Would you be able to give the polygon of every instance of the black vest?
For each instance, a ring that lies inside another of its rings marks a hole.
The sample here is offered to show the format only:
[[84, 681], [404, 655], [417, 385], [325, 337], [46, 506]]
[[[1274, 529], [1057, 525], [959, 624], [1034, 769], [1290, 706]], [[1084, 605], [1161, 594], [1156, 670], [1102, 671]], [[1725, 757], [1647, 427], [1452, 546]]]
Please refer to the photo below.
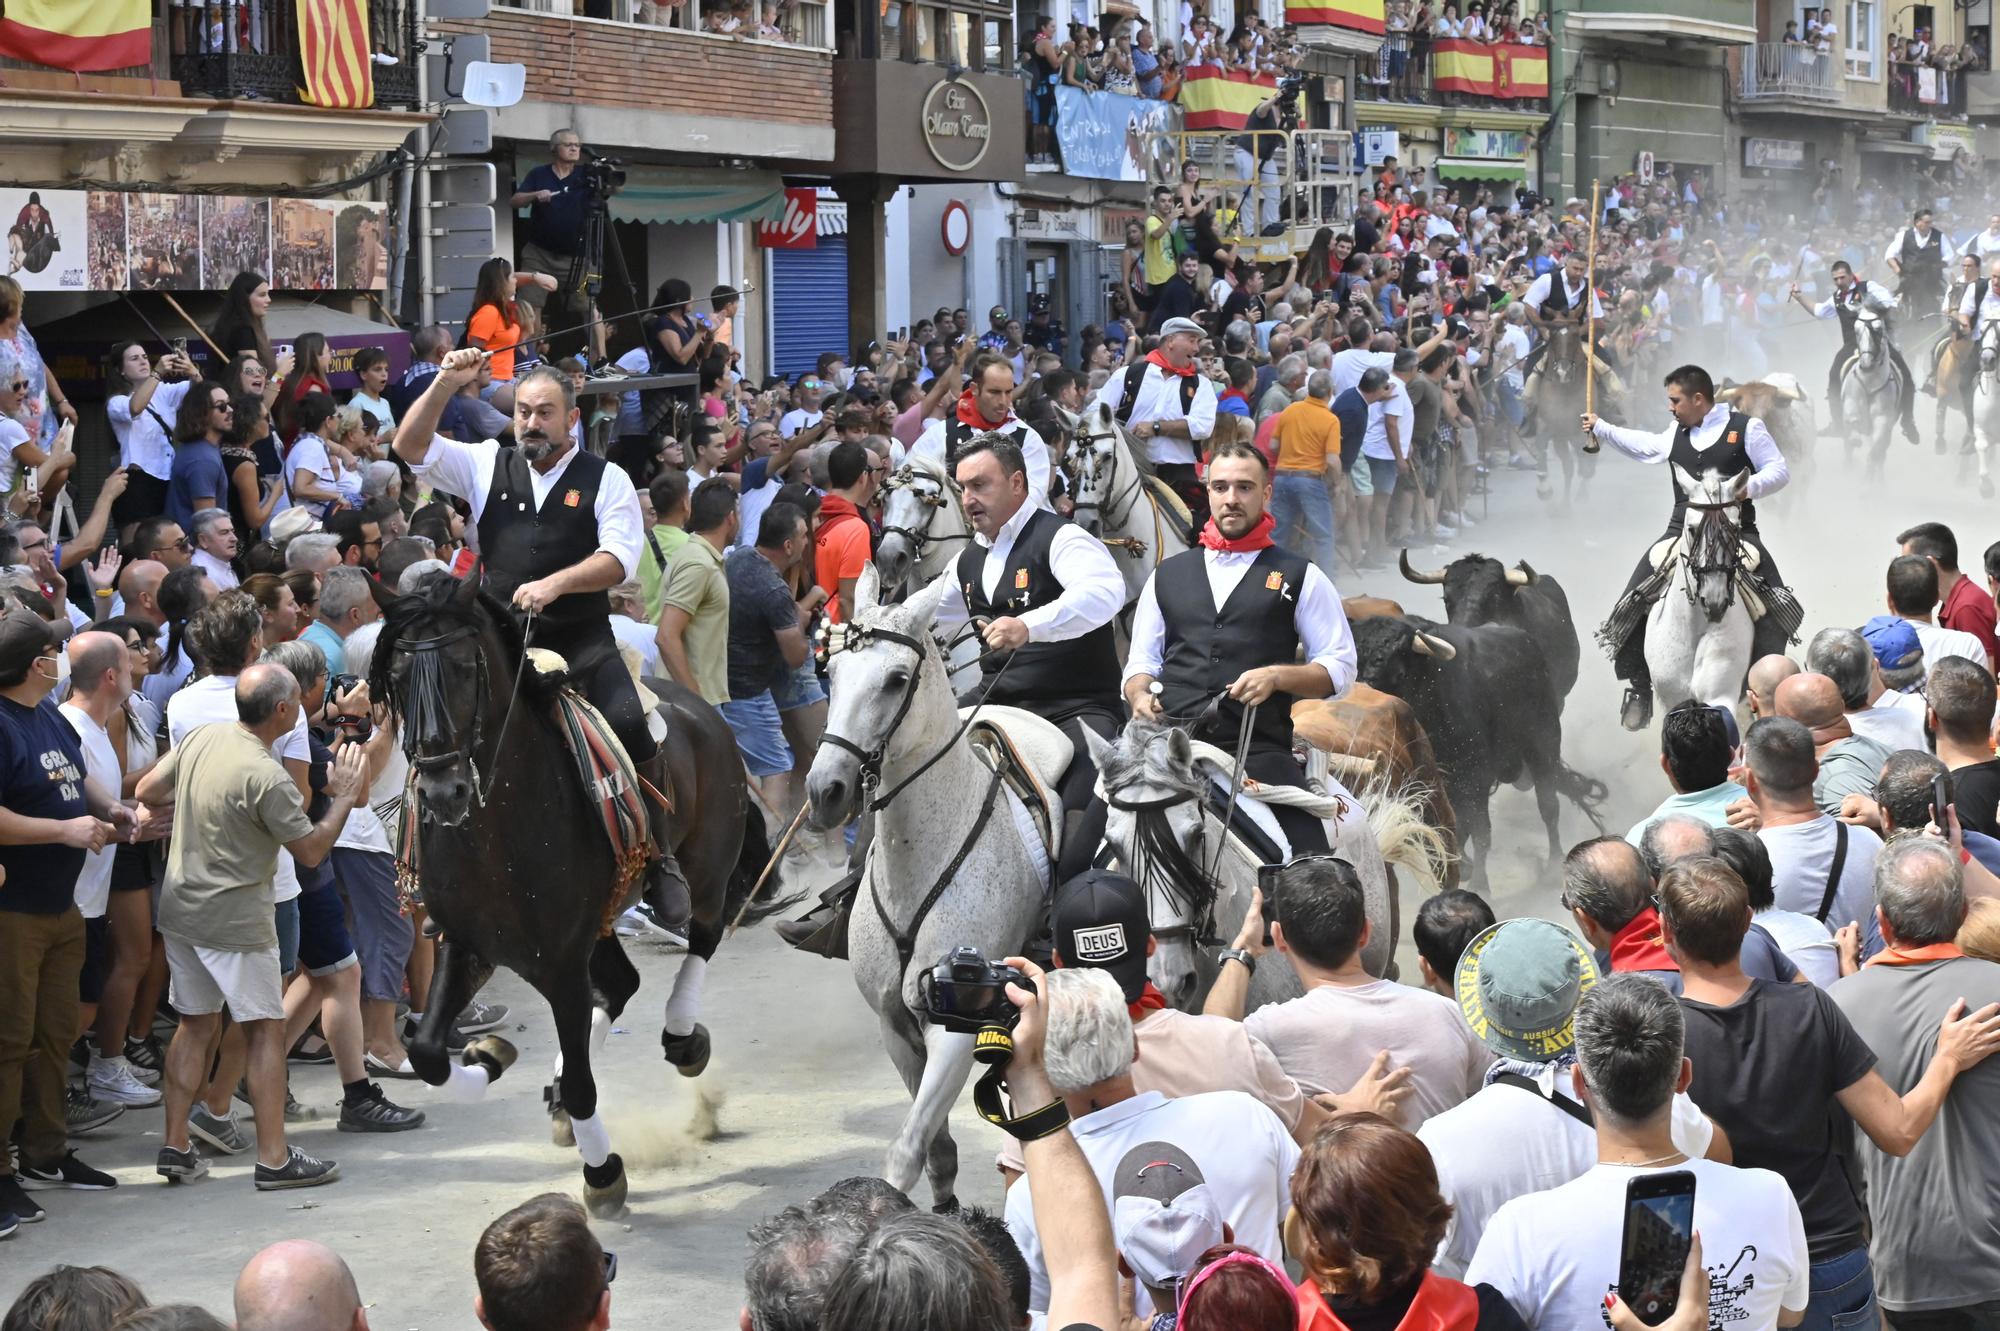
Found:
[[[1545, 300], [1541, 311], [1544, 316], [1552, 314], [1563, 314], [1572, 310], [1572, 304], [1565, 285], [1566, 279], [1562, 269], [1558, 268], [1549, 273], [1551, 278], [1549, 295]], [[1587, 300], [1589, 295], [1588, 280], [1586, 279], [1584, 296], [1580, 298]]]
[[1944, 265], [1941, 234], [1933, 229], [1930, 244], [1921, 244], [1913, 227], [1907, 227], [1904, 233], [1898, 256], [1904, 283], [1928, 282], [1941, 285], [1944, 278]]
[[[1294, 663], [1300, 644], [1295, 615], [1310, 563], [1274, 545], [1261, 550], [1221, 608], [1214, 604], [1204, 549], [1199, 546], [1163, 561], [1155, 575], [1155, 594], [1166, 632], [1161, 670], [1161, 703], [1168, 713], [1190, 719], [1247, 669]], [[1291, 747], [1290, 696], [1276, 695], [1258, 708], [1254, 726], [1256, 747]], [[1195, 736], [1228, 748], [1235, 744], [1244, 718], [1242, 705], [1225, 699], [1211, 724]]]
[[[515, 588], [581, 562], [599, 549], [600, 539], [594, 507], [608, 463], [601, 457], [578, 448], [539, 510], [535, 509], [530, 466], [517, 447], [500, 448], [484, 508], [477, 524], [486, 585], [497, 597], [510, 600]], [[564, 595], [537, 616], [536, 638], [571, 634], [594, 626], [609, 633], [609, 603], [605, 591]]]
[[1008, 440], [1018, 448], [1023, 446], [1026, 423], [1015, 419], [998, 430], [984, 431], [959, 421], [955, 408], [944, 419], [945, 464], [948, 474], [954, 475], [960, 451], [970, 439], [979, 434], [989, 433]]
[[[1121, 667], [1109, 622], [1077, 638], [1062, 641], [1030, 643], [1014, 651], [996, 688], [1001, 661], [982, 664], [981, 695], [992, 703], [1019, 706], [1059, 722], [1085, 704], [1119, 710]], [[1051, 511], [1038, 508], [1021, 528], [990, 600], [982, 589], [982, 572], [991, 553], [989, 547], [971, 543], [959, 556], [955, 572], [969, 613], [975, 620], [1019, 615], [1052, 603], [1066, 590], [1053, 571], [1050, 555], [1053, 539], [1065, 523]]]
[[[1756, 469], [1747, 451], [1747, 432], [1752, 418], [1739, 410], [1729, 414], [1720, 440], [1705, 450], [1693, 448], [1690, 429], [1684, 425], [1677, 430], [1669, 454], [1669, 463], [1697, 477], [1712, 469], [1725, 478]], [[1670, 531], [1682, 530], [1686, 517], [1686, 496], [1682, 494], [1678, 482], [1669, 476], [1674, 500]], [[1739, 509], [1740, 528], [1744, 533], [1755, 534], [1757, 530], [1754, 504], [1746, 500]]]

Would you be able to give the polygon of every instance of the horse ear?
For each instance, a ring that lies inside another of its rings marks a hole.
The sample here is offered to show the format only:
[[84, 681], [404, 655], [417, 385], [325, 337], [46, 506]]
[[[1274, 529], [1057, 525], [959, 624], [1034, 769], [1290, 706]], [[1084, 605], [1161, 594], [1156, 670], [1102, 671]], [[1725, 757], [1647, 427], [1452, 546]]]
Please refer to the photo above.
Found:
[[928, 626], [934, 621], [944, 593], [950, 588], [950, 577], [936, 577], [926, 587], [906, 599], [903, 605], [913, 627]]
[[880, 580], [872, 560], [865, 562], [856, 582], [855, 593], [855, 603], [846, 618], [851, 619], [863, 612], [876, 608], [880, 599]]
[[464, 578], [460, 587], [454, 591], [452, 599], [457, 607], [464, 610], [470, 610], [476, 604], [483, 579], [483, 561], [476, 561]]
[[370, 577], [366, 582], [372, 598], [379, 609], [386, 612], [399, 597], [396, 591], [382, 583], [379, 579]]
[[1192, 762], [1191, 741], [1187, 732], [1176, 725], [1168, 730], [1165, 737], [1167, 755], [1172, 764], [1177, 768], [1189, 766]]
[[1101, 737], [1087, 725], [1081, 727], [1088, 755], [1095, 768], [1100, 772], [1104, 771], [1114, 756], [1116, 749], [1115, 742]]

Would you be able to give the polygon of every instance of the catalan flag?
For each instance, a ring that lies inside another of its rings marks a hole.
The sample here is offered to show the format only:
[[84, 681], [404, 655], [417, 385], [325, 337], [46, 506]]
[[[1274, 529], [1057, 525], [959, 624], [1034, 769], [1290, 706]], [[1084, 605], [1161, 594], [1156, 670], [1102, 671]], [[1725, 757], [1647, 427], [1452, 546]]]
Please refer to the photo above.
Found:
[[1186, 67], [1178, 99], [1184, 113], [1184, 127], [1189, 130], [1238, 130], [1244, 127], [1252, 111], [1276, 90], [1277, 82], [1273, 76], [1226, 70], [1218, 65], [1196, 65]]
[[1456, 40], [1434, 42], [1431, 55], [1434, 86], [1441, 91], [1506, 98], [1546, 97], [1548, 90], [1547, 48], [1514, 44], [1496, 45]]
[[77, 72], [98, 71], [147, 65], [151, 58], [151, 5], [148, 0], [6, 0], [5, 16], [0, 18], [0, 55], [36, 64]]
[[340, 109], [368, 108], [374, 105], [368, 0], [297, 0], [300, 63], [302, 74], [301, 98], [307, 104]]
[[1385, 33], [1384, 0], [1288, 0], [1285, 9], [1286, 23], [1296, 25], [1330, 25], [1373, 34]]

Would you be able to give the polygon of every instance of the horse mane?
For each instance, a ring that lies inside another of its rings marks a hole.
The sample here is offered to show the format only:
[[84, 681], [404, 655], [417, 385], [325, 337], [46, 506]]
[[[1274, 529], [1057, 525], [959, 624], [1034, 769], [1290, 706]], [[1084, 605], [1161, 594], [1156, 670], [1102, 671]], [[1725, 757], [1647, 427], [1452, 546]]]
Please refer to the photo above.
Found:
[[[1209, 929], [1222, 886], [1198, 857], [1178, 840], [1163, 808], [1134, 811], [1134, 840], [1127, 872], [1144, 886], [1159, 888], [1178, 902], [1189, 925], [1200, 932]], [[1154, 741], [1170, 731], [1171, 726], [1134, 719], [1117, 738], [1100, 770], [1104, 788], [1113, 792], [1140, 783], [1163, 787], [1175, 794], [1191, 796], [1199, 805], [1204, 796], [1202, 776], [1191, 766], [1184, 770], [1169, 763]]]

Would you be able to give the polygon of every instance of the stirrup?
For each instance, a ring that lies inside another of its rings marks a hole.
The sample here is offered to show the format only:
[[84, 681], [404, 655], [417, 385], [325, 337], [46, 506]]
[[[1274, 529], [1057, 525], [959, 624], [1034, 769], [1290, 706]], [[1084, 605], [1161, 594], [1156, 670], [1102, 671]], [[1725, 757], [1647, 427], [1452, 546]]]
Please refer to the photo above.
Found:
[[1637, 684], [1628, 684], [1620, 715], [1621, 725], [1628, 731], [1642, 731], [1650, 724], [1653, 710], [1652, 690], [1649, 685], [1644, 687]]

